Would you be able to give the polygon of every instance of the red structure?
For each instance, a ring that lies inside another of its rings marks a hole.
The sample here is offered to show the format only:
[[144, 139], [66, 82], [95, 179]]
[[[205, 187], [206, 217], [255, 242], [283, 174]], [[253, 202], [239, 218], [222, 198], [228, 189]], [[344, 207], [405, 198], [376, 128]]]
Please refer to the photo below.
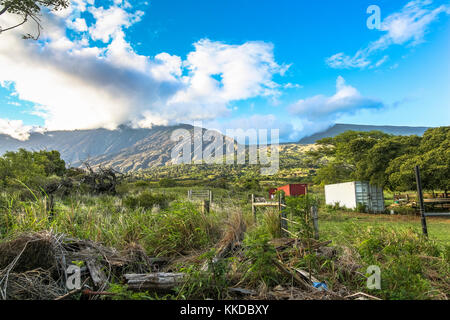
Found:
[[281, 190], [284, 191], [285, 195], [288, 196], [294, 196], [303, 195], [307, 194], [307, 184], [289, 184], [284, 186], [276, 188], [273, 188], [269, 190], [269, 199], [273, 199], [276, 192]]

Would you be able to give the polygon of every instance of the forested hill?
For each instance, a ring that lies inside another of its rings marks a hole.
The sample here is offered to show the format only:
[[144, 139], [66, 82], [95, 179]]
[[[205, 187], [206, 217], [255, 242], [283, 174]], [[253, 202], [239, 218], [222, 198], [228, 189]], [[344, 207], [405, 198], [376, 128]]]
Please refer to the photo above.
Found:
[[341, 133], [349, 130], [358, 131], [370, 131], [377, 130], [388, 134], [399, 135], [417, 135], [422, 136], [423, 134], [429, 127], [421, 127], [399, 126], [382, 126], [366, 125], [344, 124], [336, 124], [324, 131], [316, 133], [310, 136], [302, 138], [299, 142], [301, 144], [312, 144], [319, 140], [323, 138], [330, 137], [334, 137]]

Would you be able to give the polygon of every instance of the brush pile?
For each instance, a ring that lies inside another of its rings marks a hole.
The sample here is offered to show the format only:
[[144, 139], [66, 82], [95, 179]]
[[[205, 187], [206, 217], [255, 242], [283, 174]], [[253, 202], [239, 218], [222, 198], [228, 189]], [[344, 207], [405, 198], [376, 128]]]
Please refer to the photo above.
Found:
[[[183, 273], [176, 273], [177, 268], [171, 268], [176, 260], [165, 258], [154, 258], [147, 256], [142, 247], [136, 244], [129, 244], [122, 252], [88, 240], [73, 239], [64, 235], [46, 232], [24, 234], [14, 239], [0, 244], [0, 300], [57, 300], [74, 298], [85, 299], [97, 299], [102, 296], [115, 294], [108, 290], [112, 282], [126, 284], [128, 289], [134, 291], [147, 291], [161, 293], [173, 293], [174, 287], [185, 286], [189, 277]], [[358, 273], [360, 266], [355, 263], [353, 252], [343, 251], [338, 254], [337, 249], [329, 246], [330, 241], [305, 240], [290, 238], [272, 239], [270, 243], [276, 253], [268, 262], [286, 280], [270, 287], [256, 287], [241, 279], [231, 280], [231, 286], [224, 287], [228, 293], [221, 298], [244, 299], [286, 299], [311, 300], [320, 299], [325, 300], [348, 299], [377, 299], [362, 293], [353, 294], [336, 280], [331, 291], [326, 284], [334, 275], [325, 271], [319, 272], [306, 266], [300, 268], [298, 262], [313, 254], [318, 261], [333, 260], [336, 268], [344, 272], [340, 272], [341, 277], [364, 279], [364, 275]], [[203, 273], [209, 272], [210, 264], [219, 265], [222, 260], [232, 257], [244, 264], [248, 261], [242, 243], [244, 236], [245, 226], [239, 214], [230, 218], [222, 239], [218, 243], [212, 261], [204, 263], [201, 269]], [[80, 284], [76, 288], [69, 286], [73, 279], [74, 267], [78, 270]], [[242, 274], [237, 273], [236, 277], [241, 278]]]
[[13, 240], [0, 244], [0, 300], [22, 300], [26, 299], [39, 300], [46, 300], [57, 299], [74, 293], [67, 284], [71, 275], [69, 266], [77, 266], [80, 274], [80, 279], [82, 286], [78, 292], [89, 292], [93, 290], [100, 292], [105, 290], [113, 278], [121, 278], [125, 272], [151, 272], [158, 268], [159, 261], [153, 261], [146, 256], [142, 248], [138, 246], [131, 246], [122, 252], [106, 247], [92, 241], [73, 239], [68, 237], [47, 232], [25, 234]]

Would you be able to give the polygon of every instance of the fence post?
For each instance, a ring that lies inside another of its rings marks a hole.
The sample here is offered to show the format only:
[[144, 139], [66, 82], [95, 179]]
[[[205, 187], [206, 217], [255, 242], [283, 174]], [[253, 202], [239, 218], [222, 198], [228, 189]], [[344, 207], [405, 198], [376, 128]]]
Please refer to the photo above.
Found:
[[202, 210], [203, 214], [209, 213], [210, 211], [210, 202], [208, 200], [204, 200], [203, 203]]
[[251, 197], [252, 213], [252, 215], [254, 216], [254, 220], [256, 224], [256, 212], [254, 204], [254, 194], [252, 194]]
[[428, 235], [427, 228], [425, 211], [424, 206], [423, 196], [421, 183], [419, 166], [416, 165], [415, 168], [416, 181], [417, 187], [417, 191], [420, 205], [420, 209], [422, 228], [423, 234], [427, 237]]
[[312, 206], [311, 209], [311, 213], [313, 221], [314, 229], [314, 237], [317, 241], [319, 238], [319, 234], [318, 217], [318, 210], [316, 206]]
[[213, 199], [213, 195], [212, 190], [209, 190], [209, 200], [212, 205]]

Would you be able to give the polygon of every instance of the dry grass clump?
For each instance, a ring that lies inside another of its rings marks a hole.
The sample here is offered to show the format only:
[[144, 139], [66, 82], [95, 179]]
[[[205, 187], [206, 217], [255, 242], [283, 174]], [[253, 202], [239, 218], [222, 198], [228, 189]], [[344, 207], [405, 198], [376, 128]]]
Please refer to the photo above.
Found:
[[0, 243], [0, 269], [4, 269], [14, 262], [13, 271], [17, 272], [21, 272], [38, 268], [49, 269], [55, 266], [56, 258], [56, 247], [51, 234], [46, 232], [42, 233], [25, 234], [20, 237], [8, 242]]
[[62, 286], [53, 278], [51, 272], [50, 272], [41, 268], [21, 273], [10, 273], [4, 289], [5, 296], [4, 299], [9, 300], [19, 299], [24, 300], [53, 300], [62, 295], [66, 292]]
[[242, 214], [240, 211], [233, 211], [230, 215], [228, 219], [225, 223], [225, 228], [222, 237], [217, 246], [218, 248], [217, 250], [221, 258], [227, 254], [233, 251], [240, 246], [244, 236], [247, 227]]
[[61, 261], [63, 250], [60, 242], [61, 238], [48, 232], [36, 233], [25, 234], [11, 241], [0, 244], [0, 299], [50, 299], [55, 298], [65, 291], [60, 287], [63, 280], [63, 271]]

